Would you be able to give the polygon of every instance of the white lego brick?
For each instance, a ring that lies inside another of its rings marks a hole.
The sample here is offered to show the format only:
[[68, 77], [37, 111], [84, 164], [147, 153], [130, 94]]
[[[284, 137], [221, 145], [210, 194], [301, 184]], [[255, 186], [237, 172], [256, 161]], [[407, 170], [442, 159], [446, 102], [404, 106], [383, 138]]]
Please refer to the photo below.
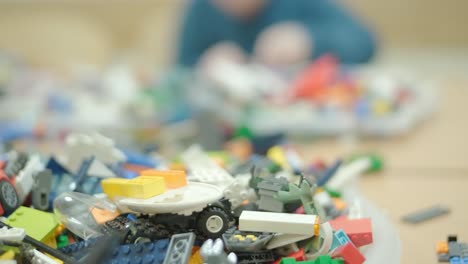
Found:
[[89, 134], [70, 134], [66, 139], [66, 151], [67, 155], [66, 166], [72, 171], [77, 171], [83, 159], [93, 156], [98, 160], [104, 163], [113, 163], [125, 161], [125, 155], [118, 149], [117, 149], [113, 140], [98, 133], [91, 133]]
[[278, 213], [264, 212], [252, 211], [243, 211], [239, 219], [239, 230], [243, 231], [266, 232], [270, 232], [305, 235], [314, 235], [315, 225], [319, 223], [319, 218], [315, 215], [304, 215], [300, 214]]
[[35, 155], [30, 157], [27, 163], [23, 169], [19, 172], [15, 180], [15, 186], [17, 190], [19, 198], [20, 204], [22, 204], [27, 195], [30, 193], [34, 184], [34, 177], [36, 173], [44, 169], [44, 166], [40, 160], [40, 157], [37, 155]]
[[60, 263], [56, 261], [50, 257], [46, 255], [35, 249], [34, 250], [34, 255], [32, 259], [32, 264], [58, 264]]
[[20, 228], [9, 228], [5, 226], [1, 228], [0, 229], [0, 241], [6, 241], [21, 242], [24, 238], [26, 234], [24, 229]]
[[328, 182], [326, 186], [334, 190], [340, 190], [344, 188], [346, 184], [353, 180], [357, 178], [368, 169], [370, 168], [371, 162], [370, 158], [364, 157], [354, 161], [349, 164], [341, 166], [336, 173]]
[[111, 170], [104, 164], [99, 160], [94, 160], [89, 169], [88, 174], [88, 175], [95, 176], [101, 178], [107, 178], [116, 177], [115, 173]]
[[190, 172], [187, 178], [191, 181], [197, 181], [212, 184], [223, 188], [223, 189], [232, 183], [234, 179], [229, 173], [220, 167], [205, 153], [203, 151], [199, 145], [193, 145], [183, 153], [182, 152], [181, 158], [185, 165], [189, 168]]

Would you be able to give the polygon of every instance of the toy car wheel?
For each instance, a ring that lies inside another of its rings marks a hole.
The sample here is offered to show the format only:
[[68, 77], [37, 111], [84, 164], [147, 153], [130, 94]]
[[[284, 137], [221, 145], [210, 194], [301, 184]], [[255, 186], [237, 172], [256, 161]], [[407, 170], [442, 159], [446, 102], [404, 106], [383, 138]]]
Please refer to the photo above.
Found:
[[5, 213], [6, 214], [8, 214], [14, 211], [15, 209], [19, 207], [19, 201], [17, 193], [13, 185], [7, 181], [0, 181], [0, 202], [2, 206]]
[[226, 231], [228, 227], [229, 219], [227, 215], [221, 208], [213, 207], [209, 207], [200, 213], [197, 223], [198, 231], [209, 238], [218, 238]]

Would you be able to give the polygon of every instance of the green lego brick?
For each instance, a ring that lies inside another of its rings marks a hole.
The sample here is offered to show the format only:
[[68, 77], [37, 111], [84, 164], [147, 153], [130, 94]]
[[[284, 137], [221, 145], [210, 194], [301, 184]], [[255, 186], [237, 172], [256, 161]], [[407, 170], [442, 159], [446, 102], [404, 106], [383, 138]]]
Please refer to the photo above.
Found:
[[302, 261], [297, 261], [293, 258], [282, 258], [280, 264], [342, 264], [345, 262], [341, 259], [333, 259], [328, 255], [323, 255], [318, 257], [314, 260]]
[[57, 240], [57, 248], [61, 248], [69, 245], [69, 239], [67, 235], [61, 235], [59, 236], [58, 236], [56, 240]]
[[5, 223], [14, 227], [21, 228], [25, 229], [27, 235], [32, 237], [37, 240], [41, 241], [45, 239], [56, 229], [59, 224], [52, 213], [45, 212], [41, 211], [31, 208], [21, 206], [12, 213], [5, 222]]

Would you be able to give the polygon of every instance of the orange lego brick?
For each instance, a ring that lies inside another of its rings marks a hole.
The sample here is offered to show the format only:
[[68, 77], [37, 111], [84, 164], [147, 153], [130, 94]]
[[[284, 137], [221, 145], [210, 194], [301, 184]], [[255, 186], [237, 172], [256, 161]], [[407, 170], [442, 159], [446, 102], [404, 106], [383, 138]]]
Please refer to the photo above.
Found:
[[199, 253], [199, 247], [194, 253], [192, 249], [192, 254], [190, 258], [188, 263], [191, 264], [203, 264], [203, 260], [200, 254]]
[[436, 250], [437, 254], [447, 254], [449, 251], [449, 249], [447, 241], [439, 241], [436, 246]]
[[99, 224], [103, 224], [108, 221], [115, 219], [115, 218], [121, 213], [117, 210], [113, 212], [95, 207], [91, 209], [91, 213], [95, 221]]
[[184, 186], [187, 184], [186, 175], [185, 171], [179, 170], [159, 170], [149, 169], [151, 170], [146, 170], [142, 171], [140, 175], [143, 176], [156, 176], [164, 178], [166, 185], [167, 188], [179, 188]]

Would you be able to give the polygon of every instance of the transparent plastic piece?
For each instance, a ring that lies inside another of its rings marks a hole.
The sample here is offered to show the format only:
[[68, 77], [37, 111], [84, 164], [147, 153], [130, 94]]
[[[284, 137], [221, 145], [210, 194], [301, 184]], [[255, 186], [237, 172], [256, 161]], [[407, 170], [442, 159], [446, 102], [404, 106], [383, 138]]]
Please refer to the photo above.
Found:
[[92, 213], [93, 208], [107, 211], [112, 214], [117, 211], [117, 207], [114, 203], [107, 199], [99, 198], [86, 194], [74, 192], [64, 192], [55, 199], [53, 204], [54, 208], [54, 212], [58, 220], [68, 229], [76, 235], [86, 240], [95, 237], [102, 236], [101, 226], [96, 221]]
[[377, 208], [374, 204], [365, 198], [357, 186], [357, 180], [350, 183], [343, 191], [344, 200], [351, 204], [351, 218], [361, 218], [370, 217], [372, 220], [373, 243], [369, 245], [360, 248], [361, 252], [366, 256], [366, 263], [393, 264], [400, 263], [401, 253], [401, 242], [397, 231], [387, 215], [383, 213], [381, 209]]

